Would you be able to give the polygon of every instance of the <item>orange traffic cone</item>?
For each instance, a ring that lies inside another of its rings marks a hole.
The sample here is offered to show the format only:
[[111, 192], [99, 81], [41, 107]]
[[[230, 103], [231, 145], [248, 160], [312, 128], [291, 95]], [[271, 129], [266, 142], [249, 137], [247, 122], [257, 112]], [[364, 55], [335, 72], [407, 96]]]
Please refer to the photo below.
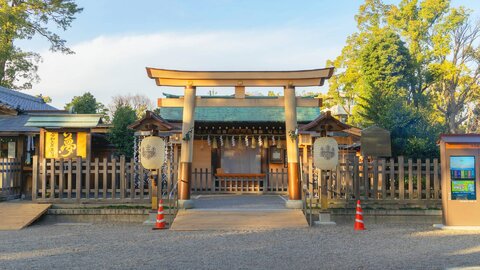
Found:
[[152, 228], [153, 230], [166, 229], [163, 206], [163, 201], [161, 198], [159, 201], [157, 216], [156, 221], [154, 228]]
[[356, 210], [356, 214], [355, 219], [354, 230], [365, 230], [363, 218], [363, 212], [360, 204], [360, 200], [357, 201]]

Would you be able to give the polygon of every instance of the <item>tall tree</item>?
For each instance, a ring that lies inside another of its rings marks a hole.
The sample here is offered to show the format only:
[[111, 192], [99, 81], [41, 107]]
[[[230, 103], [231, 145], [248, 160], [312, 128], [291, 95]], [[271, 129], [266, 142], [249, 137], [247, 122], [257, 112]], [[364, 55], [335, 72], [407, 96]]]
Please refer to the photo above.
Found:
[[450, 133], [457, 133], [461, 132], [462, 125], [470, 117], [475, 117], [475, 114], [468, 114], [472, 112], [476, 110], [471, 110], [471, 106], [475, 106], [477, 99], [480, 94], [480, 21], [475, 24], [468, 20], [463, 20], [462, 24], [458, 27], [452, 30], [452, 47], [442, 55], [439, 62], [431, 65], [437, 79], [432, 88], [433, 92], [436, 96], [436, 107], [442, 115]]
[[135, 110], [128, 105], [120, 105], [116, 110], [113, 116], [112, 123], [112, 127], [109, 132], [109, 140], [116, 148], [119, 154], [124, 155], [129, 158], [133, 156], [134, 136], [134, 131], [127, 128], [132, 123], [136, 121], [136, 115]]
[[50, 29], [54, 27], [58, 28], [64, 31], [70, 27], [75, 18], [75, 15], [82, 11], [73, 0], [0, 0], [0, 85], [8, 88], [17, 89], [26, 89], [31, 88], [33, 83], [39, 80], [37, 73], [38, 68], [37, 64], [41, 59], [40, 55], [34, 52], [26, 52], [15, 45], [15, 41], [32, 39], [36, 35], [43, 37], [50, 43], [50, 51], [58, 52], [70, 54], [74, 52], [66, 46], [66, 41]]
[[389, 129], [393, 128], [392, 115], [401, 109], [397, 106], [404, 106], [405, 101], [408, 94], [407, 87], [410, 80], [409, 76], [412, 67], [411, 64], [410, 54], [398, 35], [386, 29], [377, 29], [374, 36], [371, 38], [361, 51], [359, 61], [363, 84], [358, 101], [358, 105], [356, 111], [359, 115], [358, 122], [364, 126], [374, 124], [381, 127]]
[[112, 98], [112, 102], [109, 106], [110, 111], [112, 115], [115, 113], [118, 108], [128, 106], [134, 110], [137, 118], [142, 118], [145, 114], [146, 110], [153, 110], [153, 103], [148, 97], [144, 95], [137, 94], [135, 95], [117, 95]]
[[90, 92], [86, 92], [81, 96], [75, 96], [72, 101], [66, 104], [64, 108], [68, 111], [79, 114], [101, 114], [106, 122], [109, 122], [108, 110], [102, 103], [98, 102], [94, 96]]

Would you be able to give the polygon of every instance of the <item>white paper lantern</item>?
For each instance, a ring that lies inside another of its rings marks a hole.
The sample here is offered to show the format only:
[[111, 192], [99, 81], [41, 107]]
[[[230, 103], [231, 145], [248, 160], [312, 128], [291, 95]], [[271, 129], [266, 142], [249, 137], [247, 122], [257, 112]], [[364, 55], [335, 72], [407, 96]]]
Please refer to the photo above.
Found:
[[316, 138], [313, 147], [313, 161], [316, 168], [323, 170], [330, 170], [335, 169], [338, 163], [338, 144], [335, 139], [328, 137], [323, 137], [319, 138]]
[[146, 169], [152, 170], [161, 168], [165, 160], [165, 143], [163, 139], [159, 137], [155, 136], [145, 137], [141, 142], [140, 149], [140, 159], [142, 166]]

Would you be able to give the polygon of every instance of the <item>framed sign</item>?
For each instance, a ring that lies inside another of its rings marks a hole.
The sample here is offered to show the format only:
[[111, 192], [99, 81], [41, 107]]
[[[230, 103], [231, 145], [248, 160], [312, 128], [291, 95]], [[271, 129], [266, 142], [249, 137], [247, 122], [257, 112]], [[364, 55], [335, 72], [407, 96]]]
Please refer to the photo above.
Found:
[[476, 200], [476, 187], [475, 166], [475, 156], [450, 156], [450, 165], [451, 187], [451, 200]]
[[87, 158], [87, 132], [45, 132], [45, 158], [73, 158], [78, 157]]
[[284, 162], [284, 150], [280, 148], [275, 147], [277, 146], [273, 146], [271, 147], [270, 148], [270, 162], [273, 163], [280, 163], [280, 164]]

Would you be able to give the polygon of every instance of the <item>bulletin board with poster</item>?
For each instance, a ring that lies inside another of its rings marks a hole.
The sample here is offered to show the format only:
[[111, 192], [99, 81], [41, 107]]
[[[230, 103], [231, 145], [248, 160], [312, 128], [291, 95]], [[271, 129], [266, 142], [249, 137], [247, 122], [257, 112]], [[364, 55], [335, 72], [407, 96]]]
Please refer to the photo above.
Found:
[[475, 156], [450, 156], [450, 165], [451, 187], [451, 200], [476, 200], [475, 165]]
[[45, 132], [45, 158], [74, 158], [78, 157], [87, 158], [87, 132]]

